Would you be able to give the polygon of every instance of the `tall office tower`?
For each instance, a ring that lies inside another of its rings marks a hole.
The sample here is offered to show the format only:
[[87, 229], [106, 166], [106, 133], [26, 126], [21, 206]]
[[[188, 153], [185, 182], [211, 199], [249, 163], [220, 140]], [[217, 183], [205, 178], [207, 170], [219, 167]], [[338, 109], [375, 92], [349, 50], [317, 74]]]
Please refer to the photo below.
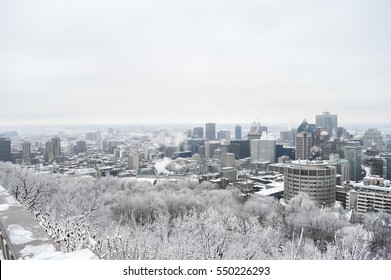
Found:
[[282, 157], [283, 157], [285, 161], [289, 159], [290, 160], [295, 160], [295, 148], [291, 147], [284, 147], [283, 144], [276, 144], [276, 157], [275, 162], [278, 162], [278, 159]]
[[384, 178], [388, 180], [391, 180], [391, 154], [385, 154], [384, 157], [385, 160], [384, 165], [385, 169], [384, 170]]
[[276, 140], [269, 140], [255, 139], [250, 141], [251, 162], [266, 162], [275, 163], [276, 157]]
[[215, 150], [219, 149], [221, 145], [222, 144], [218, 141], [208, 141], [210, 142], [205, 142], [205, 157], [208, 158], [213, 158], [215, 155]]
[[381, 157], [377, 157], [369, 156], [371, 157], [366, 157], [363, 161], [363, 165], [368, 168], [369, 168], [369, 173], [371, 174], [366, 174], [366, 176], [373, 176], [377, 175], [378, 176], [383, 177], [383, 160]]
[[249, 141], [256, 139], [260, 139], [262, 135], [262, 127], [260, 123], [256, 121], [251, 125], [251, 126], [247, 136]]
[[235, 128], [235, 139], [237, 140], [241, 140], [242, 138], [242, 127], [240, 125], [236, 125]]
[[22, 143], [22, 158], [25, 164], [30, 164], [31, 160], [31, 143], [27, 142], [23, 142], [25, 143]]
[[136, 170], [136, 172], [139, 168], [139, 155], [138, 153], [134, 153], [129, 156], [128, 164], [129, 162], [129, 169], [132, 170]]
[[87, 151], [86, 145], [86, 141], [80, 140], [78, 141], [76, 141], [76, 145], [75, 152], [76, 154], [83, 153]]
[[327, 128], [330, 135], [331, 136], [335, 136], [337, 133], [338, 122], [337, 121], [337, 115], [333, 115], [326, 111], [327, 112], [323, 112], [322, 115], [316, 115], [316, 127], [325, 128]]
[[331, 206], [336, 200], [336, 166], [331, 166], [328, 162], [312, 161], [295, 161], [284, 166], [284, 199], [287, 201], [300, 193], [307, 193], [311, 199], [315, 201], [320, 205]]
[[296, 136], [296, 151], [295, 153], [296, 159], [306, 160], [312, 158], [312, 156], [311, 152], [313, 140], [312, 135], [312, 133], [304, 132], [298, 132]]
[[0, 161], [4, 161], [4, 162], [8, 161], [12, 161], [11, 154], [11, 140], [7, 138], [2, 137], [1, 139], [0, 137]]
[[204, 136], [204, 131], [202, 127], [195, 127], [193, 130], [193, 137], [196, 138], [203, 138]]
[[382, 151], [384, 147], [383, 140], [383, 136], [382, 136], [380, 131], [375, 128], [371, 128], [366, 131], [365, 132], [363, 136], [363, 147], [366, 148], [372, 147], [372, 143], [373, 144], [376, 146], [376, 149]]
[[235, 155], [235, 159], [242, 159], [250, 157], [250, 144], [248, 140], [231, 140], [229, 145], [228, 152], [236, 154]]
[[229, 130], [219, 130], [217, 133], [217, 140], [230, 140], [231, 137], [229, 136], [231, 135]]
[[295, 133], [291, 130], [287, 130], [289, 131], [280, 131], [280, 142], [289, 145], [294, 146], [295, 140], [294, 140], [296, 133]]
[[59, 137], [55, 137], [50, 140], [53, 142], [53, 151], [54, 157], [58, 157], [61, 156], [61, 139]]
[[354, 181], [359, 181], [363, 179], [363, 174], [361, 166], [362, 162], [362, 146], [357, 142], [356, 142], [350, 141], [352, 142], [348, 142], [344, 152], [345, 152], [345, 157], [349, 162], [349, 180]]
[[337, 179], [336, 183], [338, 184], [336, 185], [342, 185], [343, 183], [344, 182], [349, 180], [349, 164], [348, 160], [339, 158], [339, 154], [331, 154], [329, 157], [329, 163], [334, 166], [336, 167]]
[[214, 123], [206, 123], [205, 126], [205, 134], [206, 134], [205, 136], [207, 140], [216, 140], [216, 124]]
[[54, 148], [53, 141], [48, 141], [46, 142], [45, 143], [45, 151], [44, 158], [45, 162], [49, 162], [49, 161], [53, 160], [54, 156]]

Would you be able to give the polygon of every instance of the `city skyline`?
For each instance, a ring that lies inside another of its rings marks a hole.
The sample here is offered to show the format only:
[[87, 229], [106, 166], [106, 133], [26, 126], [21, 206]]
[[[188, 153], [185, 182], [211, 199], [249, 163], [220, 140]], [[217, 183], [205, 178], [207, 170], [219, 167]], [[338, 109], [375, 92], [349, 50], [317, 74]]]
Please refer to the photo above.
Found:
[[257, 120], [262, 124], [280, 123], [295, 127], [304, 119], [314, 124], [315, 116], [325, 111], [338, 115], [338, 121], [342, 126], [347, 123], [387, 123], [391, 115], [388, 108], [391, 103], [390, 53], [391, 41], [386, 30], [391, 23], [388, 13], [391, 3], [387, 1], [308, 1], [290, 2], [248, 1], [239, 4], [233, 1], [198, 1], [192, 4], [179, 1], [110, 1], [67, 1], [61, 4], [48, 1], [1, 1], [0, 6], [0, 35], [3, 39], [0, 48], [0, 96], [1, 100], [0, 125], [93, 124], [183, 123], [249, 123]]

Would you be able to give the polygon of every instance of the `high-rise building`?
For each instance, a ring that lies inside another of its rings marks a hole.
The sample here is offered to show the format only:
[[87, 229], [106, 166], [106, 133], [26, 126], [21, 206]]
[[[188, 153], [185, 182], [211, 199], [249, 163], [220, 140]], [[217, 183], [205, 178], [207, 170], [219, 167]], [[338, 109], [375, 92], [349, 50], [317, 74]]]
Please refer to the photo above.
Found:
[[235, 159], [242, 159], [250, 157], [250, 142], [247, 140], [231, 140], [229, 145], [228, 152], [236, 154], [235, 155]]
[[295, 138], [296, 133], [291, 130], [287, 130], [289, 131], [280, 131], [280, 142], [289, 145], [294, 146], [295, 141], [294, 137]]
[[210, 142], [205, 142], [205, 157], [208, 158], [213, 158], [215, 155], [215, 150], [219, 149], [221, 145], [222, 144], [218, 141], [208, 141]]
[[306, 193], [309, 197], [320, 205], [331, 206], [336, 200], [336, 167], [332, 166], [327, 162], [315, 161], [295, 161], [284, 166], [284, 199], [287, 201], [300, 193]]
[[25, 143], [22, 143], [22, 159], [24, 163], [29, 164], [30, 164], [31, 160], [31, 143], [27, 142], [23, 142]]
[[48, 141], [46, 142], [45, 143], [45, 151], [44, 158], [45, 162], [48, 162], [54, 159], [54, 146], [52, 141]]
[[349, 180], [349, 164], [348, 160], [339, 158], [339, 154], [331, 154], [329, 157], [329, 162], [330, 164], [335, 166], [336, 167], [337, 179], [337, 185], [341, 185], [345, 182]]
[[276, 157], [275, 162], [278, 162], [278, 158], [283, 157], [286, 161], [288, 156], [289, 160], [295, 160], [296, 156], [295, 155], [295, 148], [291, 147], [285, 147], [281, 144], [276, 144]]
[[86, 145], [86, 141], [82, 140], [78, 140], [80, 141], [76, 141], [75, 153], [77, 154], [81, 153], [85, 153], [87, 150]]
[[216, 124], [214, 123], [206, 123], [205, 126], [205, 136], [207, 140], [216, 140]]
[[58, 157], [61, 156], [61, 141], [60, 137], [55, 137], [50, 140], [53, 142], [53, 151], [54, 157]]
[[217, 140], [230, 140], [231, 137], [229, 136], [231, 135], [229, 130], [219, 130], [217, 133]]
[[262, 135], [262, 127], [260, 123], [256, 121], [251, 125], [251, 126], [247, 136], [249, 141], [256, 139], [260, 139]]
[[376, 147], [376, 149], [381, 151], [384, 149], [383, 138], [383, 137], [380, 131], [375, 128], [371, 128], [366, 131], [365, 132], [363, 136], [363, 146], [364, 148], [368, 148], [374, 146]]
[[8, 161], [12, 161], [11, 152], [11, 140], [7, 138], [2, 137], [1, 139], [0, 137], [0, 161], [4, 161], [4, 162]]
[[369, 169], [369, 174], [366, 174], [366, 176], [378, 176], [383, 177], [383, 160], [381, 157], [375, 156], [377, 157], [371, 156], [370, 157], [366, 157], [363, 161], [363, 165]]
[[361, 167], [362, 161], [362, 146], [357, 142], [352, 141], [348, 142], [344, 152], [345, 153], [345, 157], [349, 162], [349, 180], [354, 181], [358, 181], [362, 180], [363, 176], [363, 172]]
[[196, 138], [203, 138], [204, 136], [204, 131], [202, 127], [195, 127], [193, 130], [193, 137]]
[[334, 136], [337, 134], [338, 121], [337, 120], [337, 115], [333, 115], [326, 111], [327, 112], [323, 112], [322, 115], [316, 115], [316, 127], [319, 128], [327, 128], [329, 135]]
[[237, 140], [241, 140], [242, 138], [242, 127], [240, 125], [236, 125], [235, 128], [235, 139]]
[[255, 139], [250, 141], [251, 162], [266, 162], [275, 163], [276, 157], [276, 140], [271, 140]]
[[384, 165], [384, 178], [388, 180], [391, 180], [391, 154], [384, 154], [384, 160], [385, 158]]
[[312, 149], [313, 141], [312, 133], [304, 132], [298, 132], [296, 136], [296, 149], [295, 156], [296, 154], [296, 159], [299, 159], [304, 160], [312, 158], [311, 149]]
[[129, 158], [128, 163], [129, 161], [129, 169], [132, 170], [136, 170], [136, 172], [139, 168], [139, 155], [138, 153], [134, 153], [130, 155]]

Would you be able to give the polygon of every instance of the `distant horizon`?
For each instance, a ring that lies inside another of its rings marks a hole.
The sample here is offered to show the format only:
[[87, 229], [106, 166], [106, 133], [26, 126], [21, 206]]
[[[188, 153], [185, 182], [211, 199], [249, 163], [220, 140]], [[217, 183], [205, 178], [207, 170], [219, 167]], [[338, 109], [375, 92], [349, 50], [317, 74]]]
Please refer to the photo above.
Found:
[[[72, 130], [72, 129], [89, 131], [87, 130], [108, 130], [109, 128], [128, 129], [137, 129], [137, 128], [150, 130], [153, 129], [162, 129], [181, 130], [192, 129], [195, 127], [202, 127], [205, 129], [205, 122], [194, 123], [180, 122], [175, 123], [164, 122], [158, 123], [148, 122], [140, 123], [79, 123], [75, 124], [69, 123], [58, 123], [36, 124], [0, 125], [0, 134], [5, 132], [16, 131], [29, 131], [40, 130], [47, 131], [57, 130], [57, 133], [63, 130]], [[388, 132], [391, 132], [391, 122], [376, 123], [376, 122], [345, 122], [337, 125], [340, 127], [344, 127], [345, 129], [360, 130], [365, 130], [371, 128], [384, 129]], [[235, 125], [241, 125], [243, 130], [247, 130], [253, 122], [241, 123], [237, 122], [235, 123], [231, 122], [221, 123], [216, 122], [216, 132], [220, 129], [229, 129], [234, 130]], [[271, 128], [287, 129], [286, 130], [298, 127], [302, 121], [299, 121], [296, 125], [292, 126], [287, 123], [264, 123], [260, 122], [261, 125]], [[311, 121], [306, 120], [310, 123], [316, 123]]]

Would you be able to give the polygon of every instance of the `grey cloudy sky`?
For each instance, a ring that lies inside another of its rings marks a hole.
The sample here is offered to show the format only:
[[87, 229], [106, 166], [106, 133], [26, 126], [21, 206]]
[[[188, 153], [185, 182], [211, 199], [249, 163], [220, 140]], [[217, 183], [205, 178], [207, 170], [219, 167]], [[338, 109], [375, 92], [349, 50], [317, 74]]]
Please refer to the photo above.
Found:
[[366, 121], [371, 122], [386, 122], [390, 121], [391, 89], [391, 1], [385, 0], [337, 0], [259, 1], [200, 0], [196, 1], [170, 0], [163, 1], [141, 0], [127, 1], [71, 0], [57, 1], [1, 0], [0, 8], [0, 124], [83, 123], [207, 122], [250, 123], [256, 119], [263, 123], [279, 122], [286, 123], [300, 123], [303, 119], [312, 120], [326, 108], [332, 113], [338, 114], [340, 122]]

